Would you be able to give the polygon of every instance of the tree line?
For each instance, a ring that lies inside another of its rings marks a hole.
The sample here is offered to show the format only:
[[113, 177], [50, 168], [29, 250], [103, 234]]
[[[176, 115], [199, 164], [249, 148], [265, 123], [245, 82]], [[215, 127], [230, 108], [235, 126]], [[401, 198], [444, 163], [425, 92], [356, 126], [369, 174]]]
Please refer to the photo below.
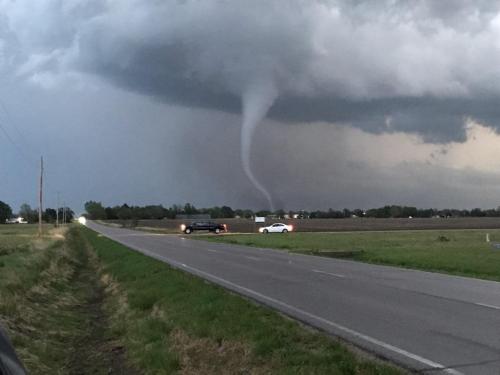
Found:
[[250, 209], [233, 209], [228, 206], [217, 206], [209, 208], [197, 208], [189, 203], [167, 207], [156, 205], [136, 206], [125, 204], [114, 206], [103, 206], [101, 202], [90, 201], [85, 203], [85, 208], [88, 218], [100, 220], [123, 220], [174, 219], [180, 215], [210, 215], [212, 219], [225, 218], [251, 218], [255, 216], [273, 216], [277, 218], [306, 218], [315, 219], [365, 217], [374, 218], [397, 218], [466, 217], [500, 217], [500, 207], [495, 209], [485, 209], [475, 208], [470, 210], [446, 209], [421, 209], [409, 206], [391, 205], [366, 210], [358, 209], [347, 209], [339, 210], [329, 209], [325, 211], [320, 210], [312, 211], [293, 211], [277, 210], [273, 212], [264, 210], [255, 211]]
[[441, 209], [425, 208], [423, 209], [411, 206], [387, 205], [382, 207], [365, 210], [359, 209], [348, 209], [338, 210], [330, 209], [326, 211], [319, 210], [310, 212], [304, 211], [300, 211], [301, 216], [312, 218], [348, 218], [357, 217], [380, 218], [426, 218], [439, 217], [443, 218], [458, 217], [500, 217], [500, 207], [493, 209], [487, 209], [475, 208], [470, 210], [466, 209]]
[[[6, 202], [0, 201], [0, 224], [4, 224], [6, 220], [16, 216], [19, 216], [26, 220], [30, 223], [38, 222], [38, 209], [32, 209], [30, 205], [25, 203], [21, 205], [19, 210], [16, 215], [12, 209]], [[42, 221], [49, 223], [56, 223], [57, 213], [56, 209], [50, 208], [46, 208], [42, 214]], [[68, 207], [60, 207], [59, 210], [59, 221], [62, 222], [63, 214], [63, 209], [65, 212], [66, 222], [71, 222], [74, 218], [74, 212]]]
[[156, 219], [174, 219], [179, 215], [199, 215], [203, 214], [208, 215], [213, 218], [233, 218], [236, 216], [251, 218], [254, 213], [250, 210], [234, 210], [227, 206], [197, 209], [194, 205], [188, 203], [183, 206], [179, 205], [173, 205], [167, 208], [160, 205], [132, 206], [125, 204], [119, 206], [107, 207], [103, 206], [101, 202], [90, 201], [85, 203], [85, 208], [88, 218], [92, 219], [105, 220]]

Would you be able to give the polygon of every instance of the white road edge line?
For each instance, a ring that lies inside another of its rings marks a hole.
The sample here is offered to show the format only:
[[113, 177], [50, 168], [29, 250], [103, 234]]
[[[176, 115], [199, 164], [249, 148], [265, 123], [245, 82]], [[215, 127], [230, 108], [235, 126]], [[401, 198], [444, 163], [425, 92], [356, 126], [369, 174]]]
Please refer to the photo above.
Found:
[[473, 303], [476, 305], [493, 309], [500, 310], [500, 306], [491, 305], [482, 303]]
[[345, 278], [345, 275], [344, 275], [333, 273], [328, 272], [314, 269], [313, 268], [312, 272], [324, 274], [340, 278]]
[[430, 367], [434, 370], [439, 370], [452, 375], [466, 375], [458, 371], [433, 361], [412, 353], [405, 350], [384, 342], [341, 325], [320, 317], [276, 299], [269, 297], [251, 289], [239, 285], [232, 282], [206, 272], [155, 253], [145, 249], [141, 249], [140, 251], [154, 258], [165, 261], [170, 264], [179, 268], [183, 268], [189, 270], [193, 273], [198, 275], [202, 275], [209, 279], [215, 280], [222, 284], [232, 287], [233, 289], [240, 290], [282, 307], [300, 314], [344, 332], [350, 335], [398, 354]]

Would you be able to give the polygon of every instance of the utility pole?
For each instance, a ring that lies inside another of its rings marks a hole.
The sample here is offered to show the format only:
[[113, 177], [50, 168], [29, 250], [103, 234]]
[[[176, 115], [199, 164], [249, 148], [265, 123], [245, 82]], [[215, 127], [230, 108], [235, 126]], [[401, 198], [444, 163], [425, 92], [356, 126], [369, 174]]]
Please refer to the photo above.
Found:
[[63, 202], [62, 213], [63, 216], [62, 223], [64, 227], [66, 220], [66, 206], [65, 202]]
[[42, 219], [43, 199], [43, 174], [44, 168], [43, 161], [43, 157], [42, 155], [40, 162], [40, 168], [39, 189], [39, 210], [38, 214], [39, 218], [38, 232], [38, 236], [41, 237], [42, 235]]
[[59, 208], [60, 193], [61, 192], [57, 191], [57, 201], [56, 218], [56, 227], [60, 226], [59, 225], [59, 210], [60, 206]]

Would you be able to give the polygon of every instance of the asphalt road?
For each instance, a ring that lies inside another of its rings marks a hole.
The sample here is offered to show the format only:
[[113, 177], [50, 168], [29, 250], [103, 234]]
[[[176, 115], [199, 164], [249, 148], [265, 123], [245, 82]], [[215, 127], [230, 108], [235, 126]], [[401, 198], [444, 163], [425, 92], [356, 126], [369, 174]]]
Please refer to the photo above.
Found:
[[109, 227], [90, 222], [89, 227], [131, 248], [256, 300], [295, 318], [403, 365], [430, 374], [449, 374], [500, 375], [500, 283], [383, 266], [371, 265], [350, 261], [291, 254], [281, 251], [192, 240], [174, 235], [162, 235]]

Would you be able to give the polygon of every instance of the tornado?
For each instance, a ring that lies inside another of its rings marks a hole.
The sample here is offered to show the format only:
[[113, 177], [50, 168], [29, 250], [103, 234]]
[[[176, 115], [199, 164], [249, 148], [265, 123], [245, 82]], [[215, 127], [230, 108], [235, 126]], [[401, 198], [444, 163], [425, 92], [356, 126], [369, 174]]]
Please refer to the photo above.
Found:
[[245, 173], [256, 189], [262, 193], [268, 202], [269, 207], [271, 211], [275, 210], [272, 197], [268, 190], [265, 187], [255, 176], [251, 167], [251, 147], [255, 131], [273, 104], [278, 95], [278, 91], [272, 80], [267, 80], [264, 82], [253, 83], [242, 93], [242, 112], [241, 147], [241, 158], [243, 169]]

